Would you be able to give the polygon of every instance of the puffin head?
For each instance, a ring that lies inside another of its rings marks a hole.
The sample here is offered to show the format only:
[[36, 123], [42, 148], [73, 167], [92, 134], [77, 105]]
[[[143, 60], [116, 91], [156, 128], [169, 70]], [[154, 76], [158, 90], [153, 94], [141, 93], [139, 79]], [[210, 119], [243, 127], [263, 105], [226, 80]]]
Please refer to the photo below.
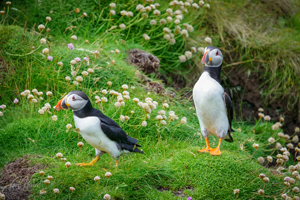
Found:
[[201, 61], [205, 66], [210, 67], [220, 67], [222, 63], [223, 57], [222, 53], [218, 48], [211, 46], [207, 46], [204, 51], [204, 54]]
[[69, 109], [73, 109], [71, 110], [75, 111], [83, 109], [90, 100], [89, 99], [85, 93], [81, 91], [71, 91], [64, 97], [59, 101], [55, 107], [56, 110]]

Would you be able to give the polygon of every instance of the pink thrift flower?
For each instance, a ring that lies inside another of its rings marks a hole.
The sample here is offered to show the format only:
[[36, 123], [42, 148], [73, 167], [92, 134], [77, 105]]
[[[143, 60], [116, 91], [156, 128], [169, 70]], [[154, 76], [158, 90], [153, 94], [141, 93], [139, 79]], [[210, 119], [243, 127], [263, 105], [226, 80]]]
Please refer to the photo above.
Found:
[[72, 50], [74, 49], [74, 46], [71, 42], [69, 45], [68, 43], [68, 48]]
[[14, 100], [15, 105], [16, 104], [20, 101], [16, 98]]
[[5, 109], [6, 108], [6, 104], [5, 106], [4, 104], [0, 106], [0, 108]]
[[48, 56], [47, 58], [50, 62], [51, 60], [52, 62], [53, 58], [52, 56]]
[[76, 74], [75, 70], [74, 72], [73, 70], [71, 73], [72, 76], [75, 76]]
[[84, 57], [83, 60], [87, 61], [90, 60], [86, 57]]
[[80, 62], [82, 60], [78, 57], [77, 56], [74, 60], [77, 62]]
[[188, 197], [187, 200], [192, 200], [192, 197]]

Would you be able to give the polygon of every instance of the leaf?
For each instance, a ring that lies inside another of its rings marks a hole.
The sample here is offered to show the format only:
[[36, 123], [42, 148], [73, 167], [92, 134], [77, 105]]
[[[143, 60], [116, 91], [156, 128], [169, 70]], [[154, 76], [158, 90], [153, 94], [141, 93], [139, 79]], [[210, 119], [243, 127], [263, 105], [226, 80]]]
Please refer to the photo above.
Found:
[[123, 188], [129, 186], [127, 184], [123, 183], [119, 185], [116, 187], [116, 190], [120, 188]]

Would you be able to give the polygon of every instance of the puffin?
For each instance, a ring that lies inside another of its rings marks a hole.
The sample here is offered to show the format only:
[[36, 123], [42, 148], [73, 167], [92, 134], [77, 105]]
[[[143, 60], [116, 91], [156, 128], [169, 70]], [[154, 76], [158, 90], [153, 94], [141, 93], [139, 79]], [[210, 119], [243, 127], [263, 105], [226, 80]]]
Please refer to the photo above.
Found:
[[86, 142], [95, 148], [96, 158], [89, 163], [79, 163], [75, 165], [82, 166], [91, 166], [95, 164], [104, 153], [109, 153], [116, 161], [116, 167], [118, 167], [118, 162], [120, 155], [131, 152], [142, 153], [145, 153], [141, 150], [137, 148], [142, 146], [138, 144], [138, 140], [127, 135], [117, 123], [113, 120], [105, 115], [100, 111], [94, 108], [93, 107], [91, 102], [88, 97], [84, 92], [80, 91], [71, 91], [59, 101], [55, 107], [56, 110], [63, 110], [72, 109], [75, 125], [79, 132]]
[[[205, 66], [200, 77], [196, 83], [193, 88], [193, 98], [195, 106], [197, 116], [200, 124], [201, 132], [206, 142], [206, 148], [197, 151], [203, 154], [207, 152], [214, 156], [221, 155], [220, 147], [222, 140], [229, 142], [233, 142], [233, 139], [230, 133], [235, 131], [232, 129], [231, 124], [233, 117], [233, 111], [231, 98], [221, 85], [220, 78], [223, 57], [222, 53], [218, 48], [211, 46], [207, 46], [204, 51], [204, 54], [201, 61]], [[210, 147], [208, 138], [210, 134], [218, 138], [219, 138], [218, 146], [214, 149]]]

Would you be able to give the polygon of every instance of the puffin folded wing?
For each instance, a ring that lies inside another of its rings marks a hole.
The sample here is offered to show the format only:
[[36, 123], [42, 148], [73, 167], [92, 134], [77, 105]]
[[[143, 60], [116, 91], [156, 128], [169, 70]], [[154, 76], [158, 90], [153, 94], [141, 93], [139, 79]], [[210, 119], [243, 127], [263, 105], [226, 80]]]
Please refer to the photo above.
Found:
[[225, 138], [225, 141], [229, 142], [233, 142], [233, 139], [230, 133], [231, 132], [235, 132], [232, 128], [231, 124], [233, 117], [233, 111], [232, 102], [230, 97], [224, 90], [223, 97], [223, 98], [225, 105], [227, 113], [227, 117], [229, 122], [228, 137]]
[[116, 126], [109, 124], [104, 123], [100, 118], [101, 122], [100, 125], [102, 130], [109, 139], [119, 143], [119, 142], [123, 142], [127, 141], [127, 134], [118, 126]]
[[129, 136], [123, 131], [121, 127], [109, 124], [106, 124], [106, 123], [102, 121], [100, 124], [102, 130], [109, 139], [114, 141], [118, 143], [122, 150], [127, 150], [131, 152], [132, 152], [145, 153], [137, 148], [138, 147], [142, 147], [138, 144], [138, 140]]

